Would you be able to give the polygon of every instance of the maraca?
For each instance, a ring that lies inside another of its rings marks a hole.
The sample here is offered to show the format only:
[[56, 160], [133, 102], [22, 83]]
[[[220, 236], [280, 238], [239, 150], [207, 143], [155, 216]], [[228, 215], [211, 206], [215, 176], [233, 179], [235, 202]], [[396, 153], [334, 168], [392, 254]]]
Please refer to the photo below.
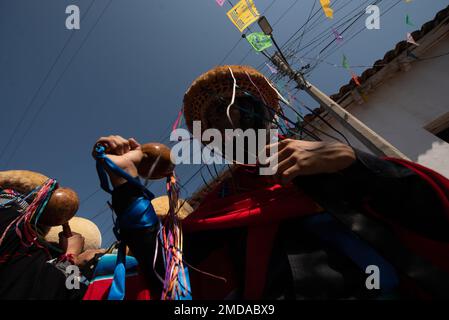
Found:
[[[57, 226], [66, 224], [77, 212], [79, 205], [79, 200], [76, 192], [68, 188], [58, 187], [51, 196], [42, 215], [39, 220], [40, 223], [46, 226]], [[27, 194], [39, 186], [43, 185], [49, 178], [41, 174], [35, 172], [23, 170], [12, 170], [8, 171], [0, 171], [0, 189], [11, 189], [22, 194]]]
[[173, 172], [175, 165], [172, 163], [170, 155], [170, 149], [166, 145], [158, 143], [149, 143], [141, 145], [141, 148], [144, 156], [138, 168], [138, 172], [141, 177], [146, 179], [150, 179], [154, 180], [164, 178], [171, 175]]

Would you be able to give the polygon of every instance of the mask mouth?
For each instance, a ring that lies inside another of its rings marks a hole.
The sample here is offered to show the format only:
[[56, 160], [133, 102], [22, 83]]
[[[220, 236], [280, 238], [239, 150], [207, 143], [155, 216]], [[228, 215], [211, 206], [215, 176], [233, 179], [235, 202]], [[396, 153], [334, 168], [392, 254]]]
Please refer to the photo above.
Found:
[[230, 107], [229, 113], [230, 119], [227, 114], [227, 109], [229, 105], [229, 99], [219, 97], [212, 101], [207, 109], [206, 116], [206, 127], [218, 129], [222, 134], [225, 129], [241, 129], [244, 131], [250, 129], [267, 129], [271, 127], [271, 120], [273, 116], [269, 109], [263, 104], [261, 100], [247, 93], [242, 96], [236, 97], [234, 103]]

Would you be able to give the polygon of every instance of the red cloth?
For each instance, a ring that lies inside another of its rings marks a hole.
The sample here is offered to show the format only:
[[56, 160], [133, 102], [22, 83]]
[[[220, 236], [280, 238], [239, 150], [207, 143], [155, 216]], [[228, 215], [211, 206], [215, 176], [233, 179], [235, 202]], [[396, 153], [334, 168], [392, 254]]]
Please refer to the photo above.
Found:
[[[239, 177], [239, 187], [250, 190], [242, 193], [234, 190], [233, 195], [223, 198], [219, 196], [221, 185], [206, 197], [198, 209], [184, 221], [183, 226], [186, 233], [204, 230], [223, 229], [248, 226], [245, 286], [245, 298], [250, 299], [262, 298], [269, 258], [279, 222], [290, 218], [305, 216], [321, 211], [315, 202], [294, 186], [283, 187], [271, 184], [262, 178], [246, 174], [244, 170], [240, 170], [236, 173]], [[404, 244], [436, 265], [449, 272], [449, 248], [448, 244], [430, 240], [390, 222]], [[437, 173], [418, 164], [399, 159], [387, 158], [386, 160], [400, 164], [412, 170], [428, 183], [435, 191], [441, 202], [444, 214], [449, 218], [449, 180]], [[224, 260], [213, 256], [209, 262], [220, 263]], [[192, 282], [193, 295], [195, 299], [195, 286]]]
[[[145, 281], [141, 275], [137, 274], [137, 275], [126, 276], [125, 300], [150, 300], [150, 291], [146, 288]], [[89, 285], [87, 290], [82, 300], [108, 300], [108, 295], [112, 282], [113, 278], [108, 278], [106, 279], [96, 280]]]
[[[320, 207], [300, 190], [292, 185], [285, 187], [274, 185], [263, 178], [248, 174], [243, 169], [237, 172], [239, 176], [239, 187], [251, 191], [244, 192], [234, 191], [231, 196], [222, 198], [219, 194], [222, 186], [218, 187], [206, 197], [198, 209], [183, 222], [183, 228], [186, 233], [204, 230], [223, 229], [242, 227], [248, 227], [246, 250], [245, 292], [243, 296], [247, 299], [256, 299], [262, 297], [268, 265], [279, 222], [291, 218], [309, 215], [321, 211]], [[208, 258], [219, 263], [224, 260], [214, 256]], [[192, 290], [195, 291], [195, 278], [192, 274]], [[210, 292], [217, 292], [220, 288], [210, 287]], [[216, 284], [212, 281], [211, 285]]]
[[238, 190], [230, 181], [226, 182], [232, 190], [229, 196], [221, 197], [222, 185], [218, 186], [204, 198], [199, 207], [187, 218], [183, 222], [183, 229], [188, 233], [202, 230], [225, 229], [251, 225], [264, 225], [271, 224], [275, 221], [279, 222], [286, 219], [313, 213], [320, 209], [318, 205], [301, 191], [292, 184], [284, 187], [277, 184], [273, 184], [269, 179], [249, 173], [244, 168], [240, 168], [232, 174], [238, 176]]
[[386, 158], [386, 160], [397, 163], [413, 171], [429, 184], [435, 192], [439, 198], [443, 209], [443, 213], [449, 221], [449, 180], [440, 174], [434, 171], [419, 164], [411, 162], [406, 160], [393, 158]]
[[[389, 223], [394, 229], [404, 244], [418, 255], [426, 259], [436, 266], [449, 273], [449, 243], [445, 243], [426, 238], [399, 225], [389, 222]], [[397, 163], [406, 167], [413, 171], [429, 184], [435, 192], [439, 199], [442, 207], [442, 213], [449, 221], [449, 180], [438, 173], [430, 169], [416, 163], [400, 159], [391, 158], [387, 158], [387, 160]]]
[[[264, 290], [267, 268], [278, 226], [281, 221], [291, 218], [311, 215], [322, 210], [314, 201], [292, 185], [285, 187], [271, 184], [263, 178], [248, 174], [241, 168], [237, 173], [239, 177], [239, 187], [246, 191], [233, 190], [232, 195], [227, 197], [220, 197], [221, 186], [219, 186], [205, 198], [200, 207], [183, 222], [183, 228], [186, 233], [192, 233], [204, 230], [225, 229], [241, 227], [248, 227], [245, 285], [245, 298], [250, 299], [261, 298]], [[236, 286], [233, 281], [238, 270], [234, 270], [229, 258], [232, 253], [226, 248], [217, 248], [198, 268], [204, 270], [212, 270], [228, 279], [227, 284], [204, 276], [198, 277], [192, 271], [191, 276], [193, 298], [222, 299]], [[395, 224], [391, 223], [404, 243], [421, 256], [426, 257], [436, 265], [449, 272], [449, 245], [427, 239]], [[412, 170], [431, 185], [441, 202], [444, 213], [449, 218], [449, 180], [429, 169], [408, 161], [388, 158], [387, 160], [400, 164]], [[136, 277], [127, 277], [126, 288], [126, 299], [150, 299], [150, 293], [143, 286], [143, 280]], [[107, 290], [110, 286], [112, 279], [97, 281], [90, 285], [84, 300], [99, 300], [107, 298]]]

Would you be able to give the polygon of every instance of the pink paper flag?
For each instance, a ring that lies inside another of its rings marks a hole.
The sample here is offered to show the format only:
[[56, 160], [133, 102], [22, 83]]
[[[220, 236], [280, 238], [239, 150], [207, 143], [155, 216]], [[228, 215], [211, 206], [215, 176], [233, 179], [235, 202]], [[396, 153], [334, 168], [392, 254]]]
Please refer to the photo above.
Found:
[[219, 6], [223, 6], [225, 1], [226, 0], [216, 0], [216, 2]]
[[361, 86], [360, 80], [359, 78], [355, 73], [351, 71], [352, 79], [353, 79], [355, 83], [358, 87]]
[[343, 42], [343, 37], [336, 29], [332, 28], [332, 31], [334, 35], [337, 42], [338, 44], [339, 42], [339, 44]]
[[412, 44], [416, 46], [418, 46], [420, 45], [416, 42], [411, 34], [412, 33], [407, 33], [407, 42]]
[[267, 63], [268, 64], [266, 64], [272, 74], [277, 74], [278, 72], [278, 70], [273, 66]]

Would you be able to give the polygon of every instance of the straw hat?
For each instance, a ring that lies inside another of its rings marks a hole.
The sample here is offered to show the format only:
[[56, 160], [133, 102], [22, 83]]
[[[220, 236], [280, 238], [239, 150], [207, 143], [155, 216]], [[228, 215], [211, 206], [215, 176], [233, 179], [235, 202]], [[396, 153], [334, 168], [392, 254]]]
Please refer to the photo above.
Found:
[[[169, 210], [169, 201], [168, 196], [162, 196], [160, 197], [154, 198], [151, 202], [154, 208], [156, 213], [159, 217], [163, 217], [166, 216]], [[178, 206], [182, 206], [177, 215], [180, 220], [183, 220], [189, 216], [193, 211], [193, 209], [186, 201], [182, 199], [178, 199]]]
[[[184, 114], [187, 126], [191, 132], [193, 129], [193, 121], [201, 120], [202, 131], [214, 127], [208, 118], [208, 109], [214, 106], [217, 100], [217, 95], [225, 99], [231, 101], [234, 82], [230, 70], [231, 68], [237, 83], [236, 98], [245, 96], [244, 90], [260, 100], [265, 100], [266, 104], [276, 112], [280, 109], [279, 104], [278, 95], [264, 75], [253, 68], [248, 66], [219, 66], [205, 73], [196, 79], [187, 91], [184, 97]], [[223, 115], [224, 119], [227, 116]]]
[[[102, 238], [101, 233], [96, 224], [89, 220], [84, 218], [78, 217], [74, 217], [69, 220], [69, 224], [71, 231], [81, 234], [85, 238], [84, 247], [83, 251], [91, 249], [101, 249]], [[62, 226], [56, 226], [51, 228], [45, 237], [45, 241], [55, 244], [59, 244], [59, 233], [62, 232]]]

